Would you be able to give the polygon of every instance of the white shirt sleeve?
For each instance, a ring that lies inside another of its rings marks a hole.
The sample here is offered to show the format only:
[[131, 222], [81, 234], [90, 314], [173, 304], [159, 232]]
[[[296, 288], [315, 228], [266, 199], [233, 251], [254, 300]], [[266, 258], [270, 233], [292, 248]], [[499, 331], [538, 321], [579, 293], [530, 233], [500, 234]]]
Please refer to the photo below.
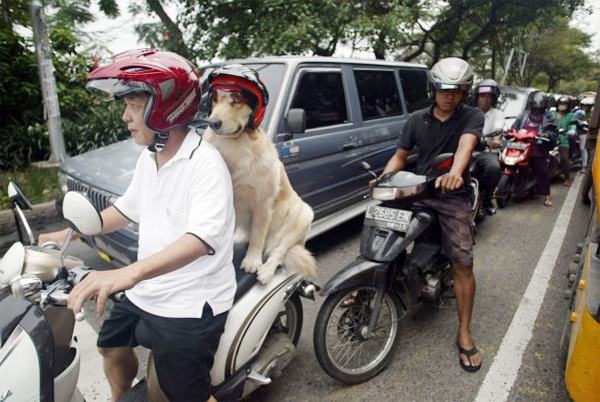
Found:
[[492, 127], [492, 131], [500, 131], [504, 129], [505, 123], [505, 116], [503, 112], [498, 109], [495, 109], [496, 112], [494, 116]]
[[230, 175], [224, 162], [222, 167], [216, 166], [211, 166], [195, 175], [190, 183], [189, 206], [189, 212], [185, 232], [192, 234], [204, 241], [212, 250], [211, 254], [219, 249], [221, 239], [225, 236], [232, 237], [235, 219], [235, 213], [233, 209], [233, 194]]

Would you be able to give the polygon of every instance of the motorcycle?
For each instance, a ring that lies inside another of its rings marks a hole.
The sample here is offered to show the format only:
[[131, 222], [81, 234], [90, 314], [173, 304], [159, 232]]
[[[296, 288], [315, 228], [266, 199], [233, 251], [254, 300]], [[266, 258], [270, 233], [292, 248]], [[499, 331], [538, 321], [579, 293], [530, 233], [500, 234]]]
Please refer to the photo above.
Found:
[[569, 144], [570, 152], [569, 150], [570, 166], [571, 170], [578, 170], [582, 168], [588, 166], [583, 166], [582, 162], [582, 158], [580, 150], [580, 139], [579, 135], [588, 134], [589, 130], [589, 124], [584, 121], [577, 121], [576, 126], [576, 132], [573, 136], [569, 136]]
[[21, 242], [13, 243], [0, 262], [0, 379], [0, 401], [84, 401], [83, 397], [77, 387], [80, 364], [79, 342], [73, 337], [75, 319], [73, 313], [65, 307], [69, 291], [89, 273], [81, 260], [64, 255], [74, 230], [89, 235], [97, 233], [101, 230], [100, 215], [81, 193], [68, 193], [64, 199], [64, 216], [71, 229], [67, 241], [61, 250], [35, 246], [35, 237], [22, 211], [31, 209], [31, 205], [17, 184], [9, 182], [8, 192], [13, 210], [20, 219], [29, 237], [29, 245], [24, 246]]
[[476, 178], [477, 174], [477, 169], [476, 160], [477, 156], [483, 152], [487, 152], [498, 156], [498, 151], [490, 148], [489, 139], [490, 139], [500, 134], [500, 131], [496, 131], [483, 135], [472, 153], [471, 159], [469, 167], [471, 176], [470, 189], [473, 208], [473, 219], [475, 223], [480, 223], [484, 221], [487, 215], [483, 201], [486, 196], [485, 191], [481, 188], [479, 180]]
[[[327, 374], [338, 381], [351, 384], [364, 382], [380, 373], [391, 360], [399, 342], [401, 320], [416, 309], [421, 302], [434, 302], [440, 304], [447, 291], [452, 292], [454, 279], [451, 261], [441, 253], [440, 230], [437, 216], [433, 211], [414, 207], [414, 201], [436, 197], [435, 180], [441, 174], [448, 171], [452, 164], [453, 154], [442, 154], [433, 159], [427, 175], [418, 175], [405, 171], [390, 173], [377, 180], [370, 191], [373, 199], [381, 201], [383, 205], [369, 206], [366, 212], [360, 243], [360, 256], [330, 279], [323, 287], [320, 294], [326, 298], [319, 311], [315, 324], [313, 337], [315, 354], [320, 365]], [[371, 173], [368, 165], [363, 162], [363, 168]]]
[[[83, 320], [86, 314], [82, 311], [75, 315], [65, 307], [68, 294], [92, 269], [84, 266], [81, 260], [64, 256], [74, 229], [85, 235], [95, 235], [103, 229], [100, 215], [87, 198], [79, 193], [71, 191], [64, 196], [63, 213], [71, 229], [64, 246], [60, 251], [15, 243], [8, 251], [0, 263], [0, 318], [2, 340], [0, 355], [0, 378], [9, 379], [0, 386], [0, 402], [12, 395], [17, 400], [79, 401], [84, 399], [76, 388], [80, 359], [77, 341], [72, 337], [75, 319]], [[259, 284], [255, 274], [248, 274], [239, 268], [245, 252], [245, 245], [236, 245], [234, 256], [238, 286], [233, 307], [230, 311], [211, 372], [214, 396], [220, 400], [236, 400], [244, 398], [259, 387], [270, 383], [291, 361], [300, 336], [303, 319], [302, 297], [313, 299], [316, 286], [298, 274], [279, 268], [272, 280], [266, 285]], [[124, 395], [125, 400], [167, 400], [159, 385], [151, 353], [148, 363], [147, 379], [141, 381]], [[116, 302], [124, 299], [125, 293], [120, 292], [110, 297]], [[151, 328], [138, 328], [140, 337]], [[32, 381], [40, 381], [39, 389], [31, 386]], [[21, 208], [25, 201], [16, 201], [16, 208]], [[137, 339], [142, 346], [149, 346], [144, 339]]]
[[[534, 192], [537, 184], [535, 176], [532, 173], [529, 164], [529, 159], [534, 141], [541, 140], [550, 143], [550, 139], [539, 135], [536, 131], [520, 130], [511, 130], [506, 135], [507, 141], [500, 155], [500, 161], [504, 168], [502, 176], [496, 190], [496, 200], [499, 208], [503, 208], [507, 206], [509, 201], [513, 195], [518, 196], [522, 196]], [[551, 179], [558, 174], [559, 158], [558, 151], [556, 146], [548, 152], [547, 159]]]

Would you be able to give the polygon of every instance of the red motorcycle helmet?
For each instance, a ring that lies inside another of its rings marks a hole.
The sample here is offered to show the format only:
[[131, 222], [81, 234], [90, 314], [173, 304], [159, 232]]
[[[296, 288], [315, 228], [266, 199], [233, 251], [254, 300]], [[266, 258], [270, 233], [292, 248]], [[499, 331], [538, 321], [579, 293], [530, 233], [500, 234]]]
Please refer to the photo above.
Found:
[[207, 79], [209, 85], [208, 96], [210, 98], [214, 89], [220, 86], [233, 87], [241, 90], [243, 95], [250, 103], [252, 110], [248, 125], [252, 128], [258, 127], [263, 120], [268, 102], [269, 95], [266, 87], [255, 70], [240, 64], [233, 64], [220, 67], [211, 72]]
[[138, 93], [148, 93], [150, 97], [145, 107], [144, 114], [144, 122], [150, 130], [161, 133], [165, 133], [177, 127], [185, 125], [193, 120], [197, 112], [200, 101], [201, 91], [198, 73], [192, 64], [184, 58], [174, 53], [150, 48], [127, 51], [113, 56], [109, 64], [95, 68], [87, 77], [86, 89], [104, 101], [116, 100]]

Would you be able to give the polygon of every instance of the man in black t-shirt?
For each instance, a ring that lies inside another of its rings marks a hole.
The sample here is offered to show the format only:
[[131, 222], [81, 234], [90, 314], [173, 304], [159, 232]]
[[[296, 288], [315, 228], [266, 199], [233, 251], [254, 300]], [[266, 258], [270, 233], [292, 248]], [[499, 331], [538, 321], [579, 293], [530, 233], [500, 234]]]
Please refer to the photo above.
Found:
[[418, 150], [417, 173], [424, 174], [428, 168], [428, 163], [437, 155], [449, 152], [455, 154], [451, 170], [437, 179], [435, 185], [442, 193], [436, 198], [420, 201], [414, 205], [430, 208], [437, 212], [442, 230], [442, 252], [452, 261], [455, 279], [454, 286], [460, 325], [457, 336], [460, 364], [463, 369], [470, 372], [478, 371], [481, 366], [482, 359], [473, 342], [470, 332], [470, 325], [476, 284], [473, 272], [473, 252], [474, 236], [470, 200], [465, 184], [469, 182], [469, 164], [472, 152], [482, 134], [484, 123], [484, 116], [481, 110], [462, 104], [463, 100], [467, 97], [473, 81], [473, 71], [467, 62], [461, 59], [452, 57], [441, 60], [432, 67], [431, 72], [434, 80], [430, 89], [435, 100], [429, 108], [414, 112], [407, 122], [398, 140], [398, 148], [385, 167], [383, 174], [403, 169], [410, 151], [416, 146]]

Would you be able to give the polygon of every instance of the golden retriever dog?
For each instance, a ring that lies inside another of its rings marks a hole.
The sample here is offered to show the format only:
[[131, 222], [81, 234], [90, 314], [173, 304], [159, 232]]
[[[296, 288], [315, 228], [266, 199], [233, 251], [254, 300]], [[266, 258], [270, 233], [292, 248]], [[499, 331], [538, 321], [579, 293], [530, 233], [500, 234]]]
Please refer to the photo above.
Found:
[[[281, 264], [287, 268], [314, 277], [316, 270], [316, 262], [313, 256], [304, 246], [314, 215], [311, 207], [301, 199], [291, 186], [284, 167], [272, 142], [260, 127], [252, 128], [247, 124], [253, 112], [247, 100], [239, 93], [235, 93], [212, 101], [212, 109], [209, 119], [210, 125], [203, 134], [203, 138], [215, 146], [221, 153], [230, 171], [233, 183], [235, 214], [236, 212], [236, 242], [249, 242], [248, 251], [240, 266], [247, 272], [252, 273], [256, 272], [260, 282], [266, 284], [273, 276], [277, 267]], [[266, 260], [263, 264], [263, 254]]]

